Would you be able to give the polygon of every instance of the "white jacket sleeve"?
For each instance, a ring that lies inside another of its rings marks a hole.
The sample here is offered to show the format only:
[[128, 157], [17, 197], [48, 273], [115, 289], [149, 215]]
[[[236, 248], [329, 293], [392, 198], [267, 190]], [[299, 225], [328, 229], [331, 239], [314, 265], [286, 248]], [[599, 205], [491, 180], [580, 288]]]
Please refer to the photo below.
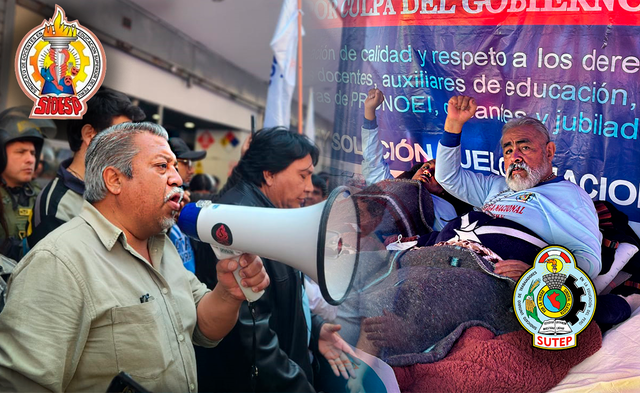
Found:
[[367, 186], [383, 180], [394, 178], [390, 173], [389, 166], [383, 158], [384, 152], [383, 148], [378, 136], [378, 128], [369, 129], [362, 127], [361, 132], [363, 157], [362, 166], [362, 172]]
[[461, 166], [461, 149], [460, 145], [453, 147], [448, 147], [439, 143], [436, 156], [436, 164], [435, 177], [439, 184], [449, 193], [455, 197], [476, 207], [482, 207], [490, 195], [494, 195], [508, 188], [503, 177], [492, 175], [485, 175], [462, 169]]

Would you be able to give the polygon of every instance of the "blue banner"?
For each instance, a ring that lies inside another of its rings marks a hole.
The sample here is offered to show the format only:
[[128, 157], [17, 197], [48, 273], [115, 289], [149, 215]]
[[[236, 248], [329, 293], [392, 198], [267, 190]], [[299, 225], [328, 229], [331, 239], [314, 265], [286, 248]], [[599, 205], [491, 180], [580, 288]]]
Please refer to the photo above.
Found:
[[[563, 15], [559, 10], [551, 15], [524, 11], [507, 14], [509, 4], [499, 13], [487, 13], [490, 4], [497, 10], [503, 2], [477, 2], [486, 8], [476, 14], [468, 2], [441, 3], [430, 15], [411, 1], [365, 1], [354, 12], [356, 2], [337, 1], [332, 14], [316, 6], [316, 16], [330, 23], [342, 21], [340, 47], [326, 48], [316, 54], [325, 64], [317, 72], [318, 83], [335, 85], [335, 93], [317, 96], [316, 103], [335, 106], [335, 126], [330, 143], [331, 157], [336, 167], [343, 163], [359, 164], [362, 160], [360, 134], [367, 91], [377, 85], [386, 98], [376, 113], [387, 158], [392, 170], [407, 170], [413, 165], [435, 156], [438, 142], [442, 134], [449, 98], [456, 95], [468, 95], [476, 98], [479, 107], [474, 118], [466, 124], [462, 134], [463, 166], [479, 172], [503, 174], [502, 153], [498, 145], [502, 125], [511, 118], [526, 115], [538, 118], [547, 126], [558, 148], [553, 164], [559, 175], [583, 187], [592, 198], [611, 201], [633, 221], [640, 221], [640, 144], [638, 140], [640, 47], [637, 9], [621, 12], [629, 3], [598, 2], [585, 12], [586, 3], [578, 1], [566, 2], [567, 7], [583, 8]], [[331, 60], [338, 66], [331, 70]]]

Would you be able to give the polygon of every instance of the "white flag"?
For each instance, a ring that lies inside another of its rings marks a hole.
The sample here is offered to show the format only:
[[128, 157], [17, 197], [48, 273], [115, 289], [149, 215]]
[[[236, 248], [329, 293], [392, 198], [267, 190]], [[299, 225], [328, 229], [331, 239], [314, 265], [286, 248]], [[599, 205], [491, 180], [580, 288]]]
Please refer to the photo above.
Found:
[[297, 55], [297, 46], [298, 40], [297, 25], [299, 14], [296, 0], [284, 0], [275, 33], [270, 44], [274, 52], [274, 57], [271, 72], [265, 114], [264, 127], [271, 127], [280, 126], [289, 127], [290, 123], [291, 105], [292, 96], [296, 81]]
[[309, 90], [309, 97], [307, 107], [307, 115], [305, 121], [304, 128], [305, 126], [305, 131], [304, 131], [306, 135], [311, 141], [315, 143], [315, 135], [314, 112], [314, 104], [313, 89], [312, 86]]

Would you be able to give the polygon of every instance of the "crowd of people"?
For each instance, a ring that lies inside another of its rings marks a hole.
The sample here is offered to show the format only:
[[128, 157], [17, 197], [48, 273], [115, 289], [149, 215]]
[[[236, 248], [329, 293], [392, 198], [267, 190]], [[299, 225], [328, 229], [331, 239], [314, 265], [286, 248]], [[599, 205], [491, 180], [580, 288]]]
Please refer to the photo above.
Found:
[[[352, 293], [340, 307], [326, 303], [317, 284], [287, 264], [246, 254], [236, 259], [217, 259], [210, 246], [187, 237], [176, 222], [185, 203], [204, 200], [241, 206], [286, 209], [315, 205], [327, 199], [331, 190], [326, 178], [313, 174], [321, 152], [312, 140], [282, 127], [258, 131], [244, 143], [240, 160], [223, 188], [211, 175], [195, 174], [194, 164], [208, 153], [191, 149], [183, 139], [169, 136], [163, 127], [144, 121], [144, 113], [122, 93], [102, 88], [88, 103], [88, 110], [82, 119], [69, 121], [67, 135], [74, 156], [61, 163], [55, 178], [40, 191], [33, 181], [44, 141], [42, 126], [24, 114], [8, 111], [0, 115], [0, 163], [2, 204], [0, 208], [0, 391], [105, 391], [115, 376], [124, 371], [148, 391], [362, 391], [363, 372], [353, 346], [385, 359], [435, 349], [459, 325], [478, 320], [502, 333], [519, 329], [511, 305], [513, 284], [531, 267], [532, 257], [547, 244], [560, 244], [574, 253], [579, 267], [593, 279], [602, 271], [601, 238], [595, 206], [583, 189], [553, 173], [552, 162], [556, 147], [544, 125], [534, 118], [515, 118], [504, 125], [500, 142], [504, 158], [505, 176], [479, 174], [461, 168], [460, 142], [464, 124], [472, 118], [478, 105], [472, 97], [452, 97], [436, 158], [415, 166], [394, 179], [384, 158], [375, 114], [383, 92], [372, 88], [364, 104], [362, 170], [367, 188], [351, 191], [360, 216], [353, 233], [361, 257]], [[610, 312], [601, 321], [610, 324], [629, 316], [640, 295], [600, 299]], [[506, 228], [493, 237], [461, 236], [470, 225]], [[508, 209], [523, 194], [533, 195], [523, 210]], [[248, 304], [240, 286], [265, 295]], [[451, 295], [464, 300], [450, 305]], [[240, 283], [234, 277], [234, 270], [240, 269]]]

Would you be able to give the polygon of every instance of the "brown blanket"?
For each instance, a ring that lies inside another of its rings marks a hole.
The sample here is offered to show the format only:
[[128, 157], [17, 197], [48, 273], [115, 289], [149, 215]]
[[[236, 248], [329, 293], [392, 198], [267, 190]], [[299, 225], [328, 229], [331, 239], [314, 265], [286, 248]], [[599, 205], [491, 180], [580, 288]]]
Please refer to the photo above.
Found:
[[532, 336], [523, 330], [496, 336], [488, 329], [478, 326], [467, 329], [457, 342], [446, 357], [439, 361], [432, 363], [393, 368], [402, 392], [544, 392], [555, 386], [564, 378], [571, 368], [596, 352], [602, 346], [602, 336], [599, 328], [593, 321], [577, 338], [577, 347], [568, 350], [554, 351], [538, 349], [532, 346]]

